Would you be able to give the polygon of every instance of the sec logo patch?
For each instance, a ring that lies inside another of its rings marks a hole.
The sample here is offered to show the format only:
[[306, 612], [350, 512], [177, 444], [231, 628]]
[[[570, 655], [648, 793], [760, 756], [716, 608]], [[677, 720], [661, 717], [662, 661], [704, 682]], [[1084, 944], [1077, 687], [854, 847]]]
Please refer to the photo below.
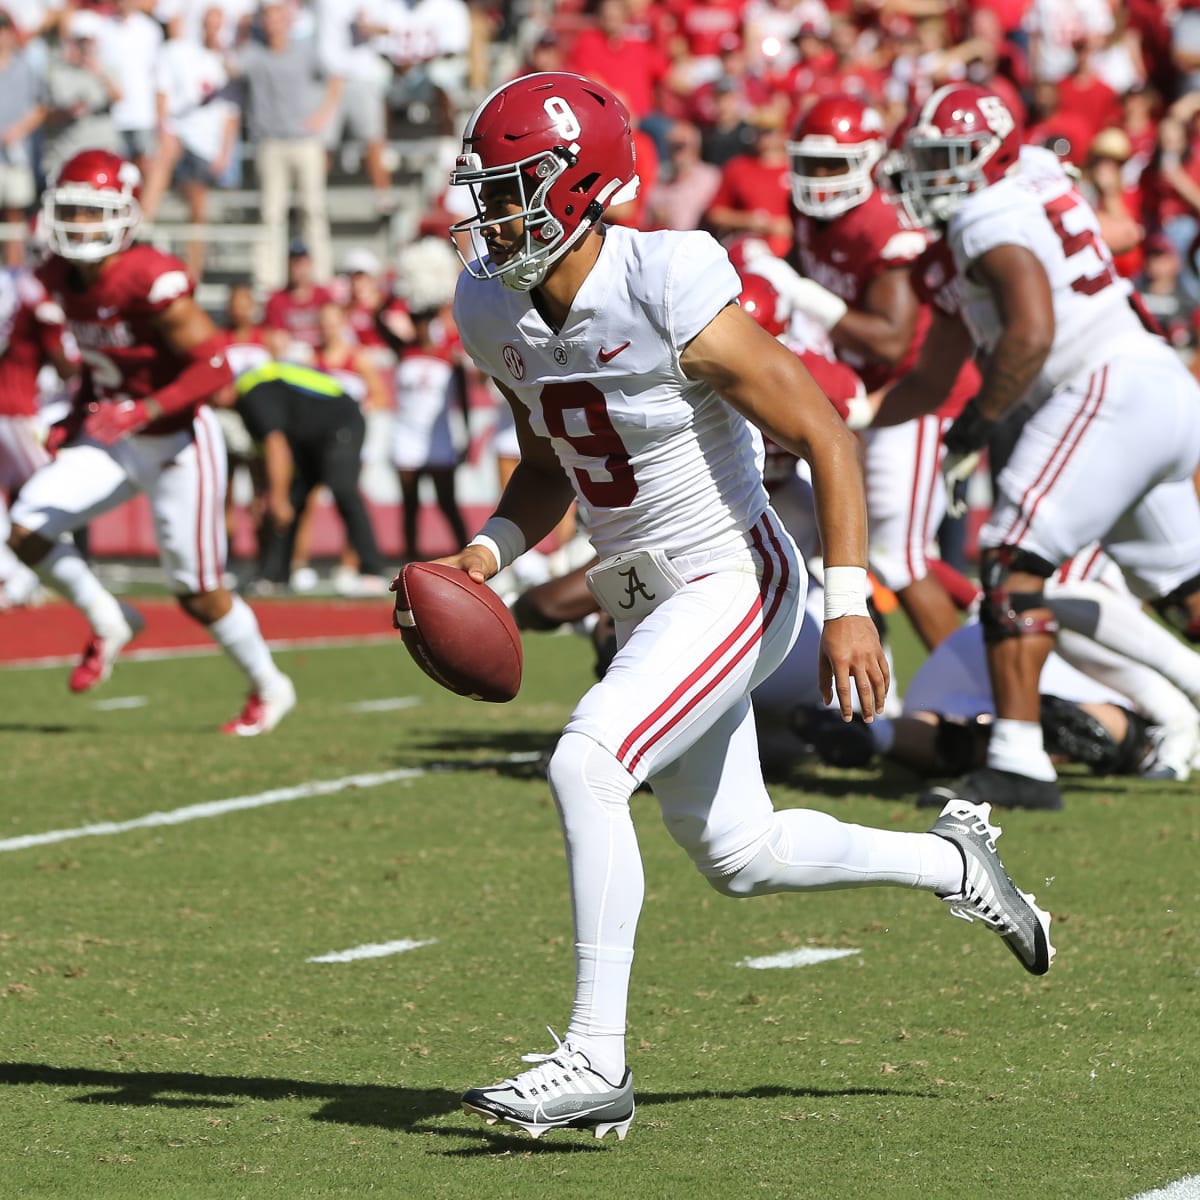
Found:
[[522, 356], [516, 347], [510, 344], [505, 344], [502, 349], [502, 357], [505, 364], [513, 378], [518, 381], [524, 378], [526, 371], [525, 363]]

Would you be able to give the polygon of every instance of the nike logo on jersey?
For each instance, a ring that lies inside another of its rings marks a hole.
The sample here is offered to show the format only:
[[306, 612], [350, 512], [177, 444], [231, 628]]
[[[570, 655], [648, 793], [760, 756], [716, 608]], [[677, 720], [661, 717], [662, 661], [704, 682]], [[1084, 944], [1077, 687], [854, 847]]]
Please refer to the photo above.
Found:
[[598, 351], [598, 356], [601, 363], [607, 363], [631, 345], [631, 341], [627, 341], [609, 352], [602, 348]]

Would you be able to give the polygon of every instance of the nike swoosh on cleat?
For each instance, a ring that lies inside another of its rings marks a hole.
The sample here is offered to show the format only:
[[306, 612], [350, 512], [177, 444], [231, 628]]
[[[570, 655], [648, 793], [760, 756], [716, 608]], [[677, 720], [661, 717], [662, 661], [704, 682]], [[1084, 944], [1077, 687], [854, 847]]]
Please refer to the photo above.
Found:
[[601, 363], [607, 363], [630, 345], [631, 341], [627, 341], [609, 352], [602, 348], [598, 351], [598, 356]]

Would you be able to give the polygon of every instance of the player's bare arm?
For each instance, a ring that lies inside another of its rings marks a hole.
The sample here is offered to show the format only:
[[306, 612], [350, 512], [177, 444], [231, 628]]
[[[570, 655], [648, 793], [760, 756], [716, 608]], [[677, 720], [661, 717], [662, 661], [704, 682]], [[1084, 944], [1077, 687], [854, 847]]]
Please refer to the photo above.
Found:
[[[763, 330], [736, 305], [727, 306], [689, 345], [679, 360], [688, 377], [708, 383], [723, 399], [779, 444], [811, 463], [817, 516], [826, 566], [865, 568], [867, 561], [866, 505], [856, 440], [798, 358]], [[836, 691], [845, 720], [852, 716], [850, 680], [855, 680], [864, 718], [870, 720], [884, 704], [890, 676], [873, 622], [867, 616], [847, 616], [827, 621], [822, 639], [821, 687], [828, 702]]]
[[1043, 265], [1030, 250], [1018, 245], [1003, 245], [986, 252], [970, 268], [971, 277], [989, 288], [999, 309], [1003, 331], [984, 370], [981, 389], [973, 402], [981, 416], [991, 421], [998, 421], [1026, 396], [1046, 360], [1054, 340], [1055, 322], [1051, 288]]
[[[527, 409], [505, 386], [493, 380], [511, 408], [522, 456], [501, 496], [493, 516], [513, 523], [521, 531], [525, 547], [534, 546], [555, 529], [574, 499], [574, 491], [548, 439], [538, 436], [531, 428]], [[458, 554], [438, 561], [463, 568], [477, 582], [482, 582], [496, 574], [500, 565], [487, 546], [470, 545]]]
[[972, 337], [960, 318], [948, 315], [933, 308], [933, 319], [912, 369], [892, 386], [886, 389], [872, 425], [876, 427], [900, 424], [935, 411], [949, 397], [961, 369], [973, 352], [974, 344]]
[[866, 291], [862, 308], [850, 308], [830, 332], [831, 338], [838, 347], [878, 362], [894, 365], [902, 361], [912, 343], [920, 308], [919, 303], [910, 283], [908, 269], [904, 267], [884, 271], [873, 280]]

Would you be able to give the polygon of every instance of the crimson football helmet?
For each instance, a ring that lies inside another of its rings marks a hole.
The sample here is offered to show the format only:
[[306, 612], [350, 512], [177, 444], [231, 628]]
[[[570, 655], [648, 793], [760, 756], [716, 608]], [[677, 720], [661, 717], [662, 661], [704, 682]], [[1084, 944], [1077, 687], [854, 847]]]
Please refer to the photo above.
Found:
[[779, 337], [786, 330], [788, 323], [788, 306], [774, 286], [763, 275], [747, 272], [740, 276], [742, 287], [738, 300], [742, 309], [756, 321], [763, 329], [774, 337]]
[[828, 219], [840, 215], [865, 202], [874, 189], [873, 171], [886, 152], [887, 144], [884, 123], [878, 111], [859, 99], [845, 94], [825, 98], [815, 103], [799, 121], [787, 146], [793, 203], [800, 212], [813, 218]]
[[921, 220], [927, 224], [945, 224], [966, 196], [1000, 180], [1017, 161], [1023, 137], [1019, 122], [999, 95], [979, 85], [958, 83], [938, 88], [922, 106], [906, 136], [903, 189]]
[[64, 164], [43, 197], [43, 220], [47, 245], [52, 253], [73, 261], [98, 262], [130, 246], [141, 221], [141, 212], [138, 197], [142, 180], [141, 173], [134, 164], [111, 152], [100, 150], [87, 150], [78, 153]]
[[474, 261], [459, 252], [468, 271], [478, 279], [497, 278], [514, 290], [527, 291], [541, 283], [549, 269], [599, 221], [605, 209], [635, 198], [639, 188], [630, 116], [624, 104], [608, 89], [574, 73], [546, 72], [521, 77], [498, 88], [480, 104], [468, 121], [450, 184], [470, 187], [477, 214], [453, 225], [450, 232], [469, 234]]

